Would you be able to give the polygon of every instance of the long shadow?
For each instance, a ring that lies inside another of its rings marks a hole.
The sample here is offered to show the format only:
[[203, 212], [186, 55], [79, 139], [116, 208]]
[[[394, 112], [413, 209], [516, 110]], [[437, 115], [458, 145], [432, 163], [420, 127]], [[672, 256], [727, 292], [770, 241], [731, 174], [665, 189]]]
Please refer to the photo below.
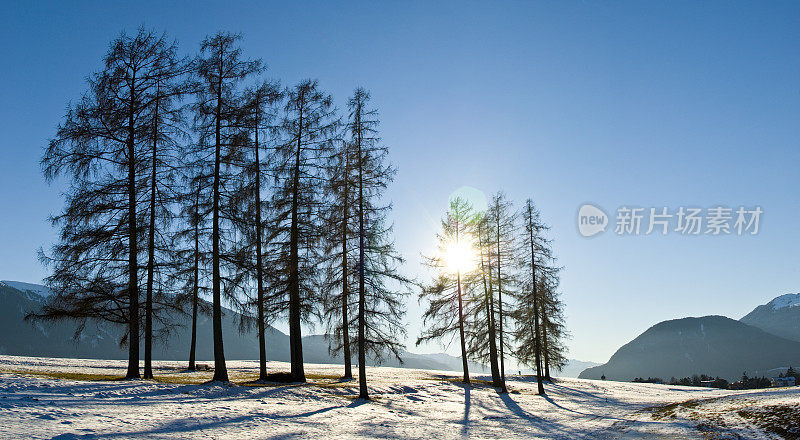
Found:
[[465, 383], [463, 386], [465, 394], [464, 395], [465, 400], [464, 407], [464, 414], [462, 426], [462, 437], [468, 437], [469, 425], [469, 415], [471, 407], [471, 386]]
[[509, 393], [498, 393], [498, 395], [505, 405], [510, 410], [517, 416], [524, 419], [534, 422], [540, 423], [544, 423], [546, 421], [540, 417], [534, 415], [520, 407], [511, 397]]
[[302, 417], [307, 417], [327, 412], [335, 409], [342, 408], [346, 407], [342, 405], [336, 405], [327, 407], [312, 411], [297, 414], [277, 415], [270, 415], [265, 417], [279, 419], [290, 419]]
[[514, 401], [509, 393], [498, 393], [498, 395], [508, 409], [515, 415], [527, 421], [536, 428], [541, 430], [547, 435], [555, 438], [563, 436], [563, 438], [575, 438], [575, 435], [557, 424], [556, 422], [546, 420], [531, 413], [523, 409]]

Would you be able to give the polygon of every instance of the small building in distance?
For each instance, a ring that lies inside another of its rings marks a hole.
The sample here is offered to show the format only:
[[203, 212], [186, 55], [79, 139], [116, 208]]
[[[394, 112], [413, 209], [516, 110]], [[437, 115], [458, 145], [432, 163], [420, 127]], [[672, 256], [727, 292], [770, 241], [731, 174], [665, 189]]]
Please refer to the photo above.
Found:
[[788, 377], [774, 377], [770, 379], [771, 387], [791, 387], [796, 385], [795, 377], [790, 376]]

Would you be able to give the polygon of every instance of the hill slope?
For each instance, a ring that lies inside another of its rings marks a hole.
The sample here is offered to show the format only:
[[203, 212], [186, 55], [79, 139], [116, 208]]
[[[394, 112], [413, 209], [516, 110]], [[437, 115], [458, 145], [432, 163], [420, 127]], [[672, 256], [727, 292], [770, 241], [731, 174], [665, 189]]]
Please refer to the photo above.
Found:
[[656, 324], [617, 351], [606, 364], [586, 369], [580, 374], [580, 378], [597, 379], [604, 375], [610, 380], [629, 381], [636, 377], [658, 377], [667, 380], [671, 377], [683, 377], [703, 373], [732, 380], [740, 377], [744, 370], [750, 375], [771, 375], [770, 370], [791, 364], [800, 366], [800, 342], [792, 341], [767, 333], [762, 330], [723, 316], [706, 316], [698, 318], [686, 318], [666, 321]]
[[746, 324], [757, 327], [769, 333], [796, 341], [800, 341], [800, 293], [796, 294], [788, 294], [777, 297], [768, 303], [757, 307], [752, 311], [741, 319], [740, 321]]
[[[10, 355], [101, 359], [127, 359], [127, 349], [119, 347], [122, 329], [105, 323], [89, 324], [76, 341], [73, 337], [77, 328], [77, 323], [65, 321], [53, 323], [25, 322], [23, 318], [28, 313], [39, 309], [49, 292], [45, 287], [33, 284], [8, 281], [1, 281], [0, 286], [0, 302], [4, 307], [0, 308], [0, 354]], [[224, 308], [223, 323], [223, 336], [226, 359], [258, 359], [257, 337], [254, 328], [239, 332], [237, 313]], [[153, 358], [163, 360], [186, 360], [189, 352], [191, 317], [180, 317], [181, 326], [169, 336], [169, 341], [155, 341], [153, 347]], [[461, 370], [460, 358], [444, 354], [416, 354], [405, 351], [402, 356], [404, 361], [402, 365], [395, 359], [388, 359], [381, 365], [438, 370]], [[328, 343], [323, 335], [311, 335], [303, 338], [304, 361], [312, 363], [343, 363], [342, 356], [332, 357], [328, 352]], [[213, 360], [212, 324], [209, 316], [200, 314], [198, 318], [197, 360]], [[267, 356], [269, 360], [289, 361], [289, 336], [270, 326], [267, 331]], [[475, 364], [476, 372], [481, 368]]]

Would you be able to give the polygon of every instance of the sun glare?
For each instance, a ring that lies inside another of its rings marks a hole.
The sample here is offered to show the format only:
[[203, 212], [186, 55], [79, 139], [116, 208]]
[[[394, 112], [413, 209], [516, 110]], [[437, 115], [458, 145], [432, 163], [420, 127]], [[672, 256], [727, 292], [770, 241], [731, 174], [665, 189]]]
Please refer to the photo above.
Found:
[[469, 240], [460, 240], [462, 241], [452, 243], [447, 246], [444, 255], [444, 261], [448, 272], [453, 273], [466, 273], [475, 269], [476, 265], [476, 255], [472, 246]]

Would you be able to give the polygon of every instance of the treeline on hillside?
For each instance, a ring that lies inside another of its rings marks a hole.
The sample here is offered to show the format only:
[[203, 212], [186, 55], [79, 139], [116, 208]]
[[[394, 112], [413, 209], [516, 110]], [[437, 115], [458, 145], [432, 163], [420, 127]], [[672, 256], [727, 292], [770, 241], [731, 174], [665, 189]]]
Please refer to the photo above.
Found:
[[[242, 326], [257, 327], [261, 381], [277, 378], [267, 374], [265, 328], [276, 320], [288, 320], [290, 347], [290, 381], [305, 381], [301, 328], [303, 323], [322, 323], [328, 332], [331, 351], [343, 353], [345, 378], [353, 378], [351, 356], [358, 356], [360, 395], [367, 398], [365, 358], [399, 357], [404, 332], [404, 298], [418, 285], [398, 271], [403, 259], [395, 250], [388, 215], [392, 206], [381, 200], [396, 171], [388, 162], [388, 149], [380, 142], [378, 113], [365, 89], [357, 87], [340, 114], [332, 99], [314, 79], [287, 86], [265, 76], [265, 64], [242, 53], [240, 36], [222, 31], [204, 39], [196, 53], [187, 55], [167, 35], [141, 29], [134, 35], [123, 33], [111, 42], [100, 69], [88, 76], [86, 92], [70, 105], [40, 161], [46, 181], [67, 180], [64, 208], [51, 222], [61, 232], [57, 243], [39, 256], [51, 271], [45, 282], [55, 293], [40, 312], [29, 315], [29, 319], [113, 322], [126, 330], [120, 344], [129, 348], [127, 378], [140, 378], [140, 341], [143, 337], [144, 378], [153, 378], [152, 345], [166, 340], [179, 314], [190, 314], [193, 322], [188, 369], [194, 369], [198, 314], [209, 313], [213, 321], [214, 381], [228, 381], [221, 319], [223, 303], [244, 315]], [[481, 270], [465, 276], [462, 328], [470, 350], [464, 358], [491, 359], [494, 373], [499, 346], [501, 368], [506, 351], [529, 363], [536, 357], [545, 369], [563, 363], [561, 307], [555, 294], [558, 270], [547, 266], [550, 256], [535, 209], [529, 205], [526, 234], [519, 236], [508, 204], [500, 195], [494, 208], [483, 217], [456, 224], [456, 230], [473, 234], [481, 251]], [[442, 312], [456, 309], [456, 302], [437, 302], [436, 286], [424, 290]], [[510, 331], [514, 344], [504, 334], [503, 323], [510, 319], [519, 324]], [[514, 247], [526, 242], [531, 254]], [[439, 292], [450, 291], [447, 276]], [[440, 316], [433, 306], [426, 319]]]
[[[745, 371], [740, 380], [732, 383], [725, 379], [718, 377], [713, 377], [705, 374], [695, 375], [689, 377], [679, 378], [673, 377], [667, 382], [660, 378], [649, 377], [645, 379], [640, 377], [634, 378], [631, 382], [640, 383], [648, 383], [690, 386], [698, 387], [705, 386], [714, 388], [739, 390], [746, 389], [756, 389], [767, 388], [772, 386], [771, 380], [766, 377], [749, 377]], [[785, 373], [781, 372], [777, 377], [782, 378], [786, 378], [793, 377], [800, 384], [800, 374], [790, 366]]]
[[463, 382], [469, 383], [468, 358], [490, 365], [493, 385], [505, 391], [505, 359], [509, 356], [536, 369], [539, 394], [544, 394], [543, 380], [550, 380], [550, 368], [562, 368], [566, 363], [564, 340], [568, 335], [564, 327], [563, 306], [558, 293], [560, 268], [556, 266], [551, 241], [544, 236], [548, 228], [542, 221], [540, 213], [530, 198], [518, 211], [501, 191], [492, 196], [487, 211], [476, 211], [472, 205], [462, 198], [454, 198], [440, 226], [437, 254], [427, 258], [428, 265], [435, 269], [436, 277], [424, 287], [419, 299], [429, 302], [423, 317], [426, 327], [416, 344], [433, 339], [453, 339], [458, 335], [463, 363]]

